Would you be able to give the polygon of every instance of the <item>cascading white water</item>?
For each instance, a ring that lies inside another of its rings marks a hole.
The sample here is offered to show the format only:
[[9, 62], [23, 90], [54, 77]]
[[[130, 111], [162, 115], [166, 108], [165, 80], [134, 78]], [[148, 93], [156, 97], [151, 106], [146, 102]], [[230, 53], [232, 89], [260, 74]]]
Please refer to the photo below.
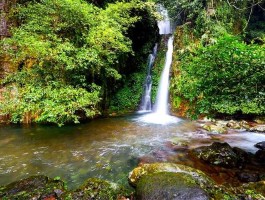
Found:
[[158, 6], [158, 11], [161, 15], [164, 18], [161, 20], [157, 21], [157, 24], [159, 29], [159, 33], [160, 35], [164, 35], [171, 34], [172, 32], [171, 26], [170, 19], [168, 15], [168, 11], [161, 5]]
[[151, 72], [152, 66], [153, 66], [157, 51], [157, 44], [156, 44], [153, 50], [152, 54], [149, 55], [148, 60], [147, 70], [147, 74], [144, 86], [144, 94], [143, 94], [140, 106], [140, 108], [139, 112], [150, 112], [152, 108], [151, 105], [151, 97], [152, 81]]
[[168, 100], [169, 82], [169, 77], [170, 69], [172, 61], [173, 47], [173, 36], [169, 37], [167, 46], [168, 48], [166, 55], [166, 59], [165, 64], [161, 77], [159, 85], [158, 91], [155, 108], [155, 113], [164, 115], [168, 114]]
[[168, 41], [167, 46], [168, 50], [167, 51], [165, 63], [162, 75], [161, 75], [156, 102], [155, 106], [154, 113], [148, 114], [143, 116], [138, 119], [140, 120], [149, 123], [162, 124], [175, 123], [181, 120], [173, 116], [168, 115], [168, 108], [169, 80], [170, 66], [171, 68], [173, 49], [173, 36], [170, 36], [172, 34], [172, 30], [170, 21], [167, 10], [162, 6], [161, 5], [158, 7], [158, 11], [162, 14], [163, 20], [157, 22], [159, 28], [159, 32], [161, 35], [169, 36]]

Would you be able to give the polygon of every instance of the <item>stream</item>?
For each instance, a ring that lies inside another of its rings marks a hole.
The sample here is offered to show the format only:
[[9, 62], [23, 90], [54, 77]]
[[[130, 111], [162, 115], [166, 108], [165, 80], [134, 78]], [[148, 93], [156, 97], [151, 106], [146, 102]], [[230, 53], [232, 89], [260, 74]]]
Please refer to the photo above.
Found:
[[[258, 142], [265, 140], [265, 135], [245, 132], [234, 134], [230, 134], [214, 135], [203, 133], [197, 129], [197, 123], [179, 119], [178, 122], [165, 125], [154, 124], [145, 122], [141, 120], [144, 115], [135, 114], [130, 116], [97, 119], [85, 124], [66, 126], [61, 128], [54, 126], [6, 126], [0, 128], [0, 185], [4, 185], [17, 180], [33, 175], [43, 174], [52, 177], [60, 176], [62, 180], [66, 181], [70, 189], [75, 188], [83, 183], [88, 177], [97, 177], [125, 185], [127, 184], [127, 177], [129, 172], [140, 163], [165, 162], [183, 163], [188, 165], [192, 165], [192, 161], [188, 159], [187, 152], [188, 149], [204, 145], [208, 145], [215, 141], [227, 141], [230, 145], [239, 147], [247, 151], [254, 152], [257, 150], [253, 145]], [[188, 148], [182, 149], [172, 149], [170, 144], [173, 142], [179, 144], [184, 144]]]

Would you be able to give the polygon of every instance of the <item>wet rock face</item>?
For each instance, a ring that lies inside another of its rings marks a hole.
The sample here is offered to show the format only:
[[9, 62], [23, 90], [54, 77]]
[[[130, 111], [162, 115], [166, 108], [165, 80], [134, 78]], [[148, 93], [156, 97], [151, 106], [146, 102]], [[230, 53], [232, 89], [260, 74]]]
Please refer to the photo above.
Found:
[[180, 199], [193, 200], [208, 200], [209, 198], [207, 194], [200, 186], [196, 184], [191, 175], [183, 173], [162, 172], [143, 176], [139, 181], [136, 188], [136, 199], [143, 200], [151, 200], [149, 199], [156, 200], [169, 199], [176, 200]]
[[34, 176], [27, 178], [10, 184], [6, 186], [0, 188], [0, 199], [53, 199], [58, 199], [60, 196], [64, 191], [64, 184], [62, 181], [58, 180], [54, 180], [49, 178], [45, 176]]
[[265, 141], [261, 142], [260, 142], [254, 145], [255, 147], [261, 149], [261, 150], [265, 150]]
[[228, 168], [235, 167], [242, 167], [248, 160], [248, 154], [242, 150], [238, 148], [232, 148], [228, 143], [224, 143], [214, 142], [212, 145], [208, 146], [204, 146], [193, 149], [191, 152], [192, 155], [211, 164], [212, 164], [225, 167], [230, 167]]
[[262, 164], [265, 164], [265, 150], [259, 150], [255, 153], [255, 157], [254, 155], [256, 161]]

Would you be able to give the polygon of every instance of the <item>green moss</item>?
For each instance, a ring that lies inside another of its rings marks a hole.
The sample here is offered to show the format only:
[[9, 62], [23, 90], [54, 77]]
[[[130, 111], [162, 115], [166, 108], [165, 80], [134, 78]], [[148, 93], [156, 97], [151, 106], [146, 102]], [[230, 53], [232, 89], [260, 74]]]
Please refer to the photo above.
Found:
[[68, 192], [67, 193], [63, 195], [63, 199], [70, 199], [68, 200], [75, 199], [96, 199], [111, 200], [115, 200], [119, 197], [124, 196], [130, 196], [131, 191], [128, 190], [116, 184], [110, 182], [95, 178], [90, 178], [80, 187], [77, 190]]
[[64, 187], [65, 185], [63, 181], [51, 179], [45, 176], [34, 176], [15, 182], [3, 187], [1, 187], [0, 192], [0, 199], [31, 199], [48, 196], [52, 196], [57, 197], [57, 195], [61, 195], [58, 193], [63, 193], [64, 191]]
[[191, 175], [184, 173], [163, 172], [162, 172], [158, 172], [160, 173], [149, 174], [142, 177], [137, 185], [137, 187], [140, 187], [145, 185], [150, 181], [148, 180], [152, 180], [152, 177], [155, 177], [157, 182], [160, 182], [161, 185], [171, 185], [174, 187], [183, 187], [184, 185], [190, 187], [197, 186], [196, 182], [195, 181]]
[[203, 191], [200, 187], [195, 181], [192, 176], [185, 173], [162, 172], [159, 173], [149, 174], [142, 177], [139, 181], [137, 185], [136, 192], [137, 190], [136, 195], [138, 199], [144, 199], [148, 198], [153, 199], [165, 199], [163, 198], [169, 199], [173, 198], [176, 194], [187, 197], [192, 196], [194, 191], [199, 192], [200, 190], [200, 194], [207, 199], [207, 195], [205, 191]]

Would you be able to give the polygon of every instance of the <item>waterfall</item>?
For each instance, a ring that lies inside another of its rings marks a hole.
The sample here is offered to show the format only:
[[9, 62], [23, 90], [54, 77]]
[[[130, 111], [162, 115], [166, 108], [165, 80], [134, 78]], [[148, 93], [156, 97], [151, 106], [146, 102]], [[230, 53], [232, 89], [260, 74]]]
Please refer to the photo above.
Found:
[[169, 77], [170, 69], [172, 61], [173, 47], [173, 36], [169, 37], [167, 45], [168, 49], [166, 55], [166, 59], [165, 64], [160, 80], [157, 97], [156, 99], [155, 112], [155, 113], [164, 115], [168, 114], [168, 104], [169, 86]]
[[159, 34], [161, 35], [165, 35], [172, 34], [171, 24], [170, 19], [168, 15], [168, 11], [161, 5], [158, 5], [158, 11], [163, 19], [158, 21], [157, 20], [157, 24], [159, 29]]
[[152, 81], [151, 72], [152, 66], [153, 66], [157, 51], [157, 43], [153, 49], [152, 55], [151, 53], [148, 58], [147, 69], [147, 74], [144, 85], [144, 91], [141, 102], [140, 107], [140, 112], [147, 112], [152, 110], [151, 103], [151, 95]]
[[[145, 122], [149, 123], [162, 124], [175, 123], [180, 121], [181, 120], [173, 116], [168, 115], [168, 106], [169, 84], [169, 79], [170, 69], [172, 61], [173, 49], [173, 36], [171, 36], [172, 32], [173, 32], [172, 29], [169, 16], [167, 11], [163, 6], [159, 5], [158, 10], [164, 19], [157, 22], [159, 29], [159, 31], [160, 35], [164, 35], [164, 37], [168, 37], [167, 47], [167, 51], [166, 56], [164, 68], [161, 76], [155, 105], [154, 113], [148, 114], [140, 117], [139, 120]], [[146, 96], [150, 97], [151, 91], [148, 90], [152, 88], [146, 86], [146, 91], [150, 92], [149, 94], [145, 93]], [[152, 77], [150, 75], [150, 71], [147, 77], [146, 82], [146, 83], [150, 82], [152, 82], [148, 79]], [[149, 106], [150, 100], [149, 98], [148, 102], [148, 106]], [[151, 105], [147, 108], [150, 109]]]

